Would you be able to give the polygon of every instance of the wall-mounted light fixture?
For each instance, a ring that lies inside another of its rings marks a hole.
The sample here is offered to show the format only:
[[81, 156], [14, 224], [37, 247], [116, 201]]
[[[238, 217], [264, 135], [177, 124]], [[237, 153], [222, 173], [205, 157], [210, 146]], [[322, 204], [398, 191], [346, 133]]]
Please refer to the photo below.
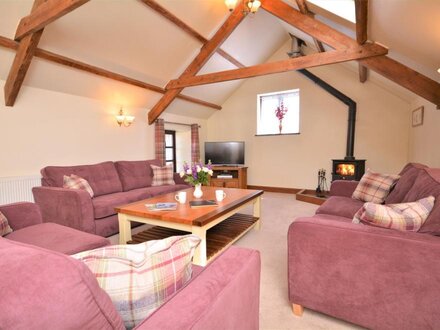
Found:
[[[255, 14], [258, 10], [261, 5], [261, 1], [257, 0], [241, 0], [244, 4], [244, 14], [246, 15], [249, 13]], [[238, 0], [225, 0], [225, 3], [229, 11], [233, 11], [237, 4]]]
[[134, 116], [129, 115], [125, 115], [123, 111], [122, 107], [121, 107], [118, 115], [116, 116], [116, 120], [119, 126], [121, 127], [122, 125], [125, 127], [127, 127], [131, 125], [135, 118]]

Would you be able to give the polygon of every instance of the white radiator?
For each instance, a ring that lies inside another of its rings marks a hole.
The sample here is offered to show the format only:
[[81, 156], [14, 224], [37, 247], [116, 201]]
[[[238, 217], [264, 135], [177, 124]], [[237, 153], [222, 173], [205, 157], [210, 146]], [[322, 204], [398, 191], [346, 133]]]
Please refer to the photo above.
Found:
[[32, 202], [34, 201], [32, 192], [32, 188], [36, 186], [41, 186], [41, 176], [24, 176], [22, 177], [8, 177], [0, 178], [0, 205], [22, 201], [27, 201]]

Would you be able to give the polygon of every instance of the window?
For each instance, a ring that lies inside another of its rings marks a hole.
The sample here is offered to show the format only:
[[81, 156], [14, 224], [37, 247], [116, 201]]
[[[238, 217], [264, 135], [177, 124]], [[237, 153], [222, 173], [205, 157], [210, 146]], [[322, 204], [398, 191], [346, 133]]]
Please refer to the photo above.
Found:
[[165, 156], [166, 164], [173, 164], [173, 169], [175, 173], [176, 171], [176, 135], [175, 137], [176, 132], [172, 130], [165, 130]]
[[269, 135], [292, 134], [299, 134], [299, 89], [295, 90], [293, 90], [271, 93], [261, 94], [257, 95], [257, 135]]

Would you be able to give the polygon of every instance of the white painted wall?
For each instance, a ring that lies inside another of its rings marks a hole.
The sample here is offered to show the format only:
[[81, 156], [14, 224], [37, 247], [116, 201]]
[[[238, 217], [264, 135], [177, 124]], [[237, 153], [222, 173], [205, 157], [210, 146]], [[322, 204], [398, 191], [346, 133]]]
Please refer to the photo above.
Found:
[[421, 106], [424, 106], [424, 121], [422, 126], [412, 127], [411, 122], [411, 114], [408, 119], [410, 129], [409, 152], [409, 161], [422, 163], [432, 167], [440, 168], [440, 149], [439, 145], [440, 139], [440, 110], [437, 109], [435, 105], [420, 97], [411, 104], [411, 111]]
[[[0, 92], [0, 122], [2, 123], [0, 131], [0, 149], [2, 153], [0, 164], [0, 177], [35, 175], [39, 174], [40, 169], [48, 165], [70, 165], [89, 164], [105, 161], [154, 159], [154, 125], [149, 126], [146, 120], [148, 109], [124, 107], [125, 111], [136, 116], [135, 122], [129, 127], [118, 127], [114, 117], [119, 110], [119, 105], [67, 94], [23, 86], [14, 107], [4, 107], [4, 94]], [[171, 121], [195, 123], [201, 123], [200, 139], [202, 143], [206, 137], [206, 121], [172, 114], [167, 114], [162, 117]], [[0, 79], [0, 86], [3, 91], [4, 81]]]
[[[316, 188], [318, 169], [323, 168], [327, 169], [327, 180], [331, 179], [331, 159], [345, 157], [347, 125], [347, 106], [342, 103], [307, 79], [295, 72], [284, 73], [249, 79], [223, 104], [223, 109], [208, 119], [208, 141], [227, 140], [243, 140], [246, 144], [246, 163], [249, 167], [248, 172], [248, 184], [279, 187], [298, 188]], [[408, 128], [409, 104], [370, 81], [363, 84], [359, 82], [357, 74], [340, 65], [333, 65], [312, 69], [311, 71], [356, 101], [358, 106], [355, 148], [355, 156], [359, 159], [367, 159], [367, 167], [377, 171], [395, 173], [403, 167], [408, 159]], [[300, 135], [272, 136], [256, 136], [256, 94], [300, 88]], [[290, 46], [287, 42], [272, 57], [269, 61], [285, 59]]]

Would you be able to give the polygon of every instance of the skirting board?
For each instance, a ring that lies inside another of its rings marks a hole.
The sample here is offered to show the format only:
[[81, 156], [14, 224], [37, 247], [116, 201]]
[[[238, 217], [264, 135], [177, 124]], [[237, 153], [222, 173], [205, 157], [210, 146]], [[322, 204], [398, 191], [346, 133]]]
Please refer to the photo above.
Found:
[[284, 193], [295, 194], [302, 190], [303, 189], [292, 188], [276, 187], [260, 186], [252, 185], [248, 185], [247, 188], [250, 189], [261, 190], [269, 192], [273, 192]]

